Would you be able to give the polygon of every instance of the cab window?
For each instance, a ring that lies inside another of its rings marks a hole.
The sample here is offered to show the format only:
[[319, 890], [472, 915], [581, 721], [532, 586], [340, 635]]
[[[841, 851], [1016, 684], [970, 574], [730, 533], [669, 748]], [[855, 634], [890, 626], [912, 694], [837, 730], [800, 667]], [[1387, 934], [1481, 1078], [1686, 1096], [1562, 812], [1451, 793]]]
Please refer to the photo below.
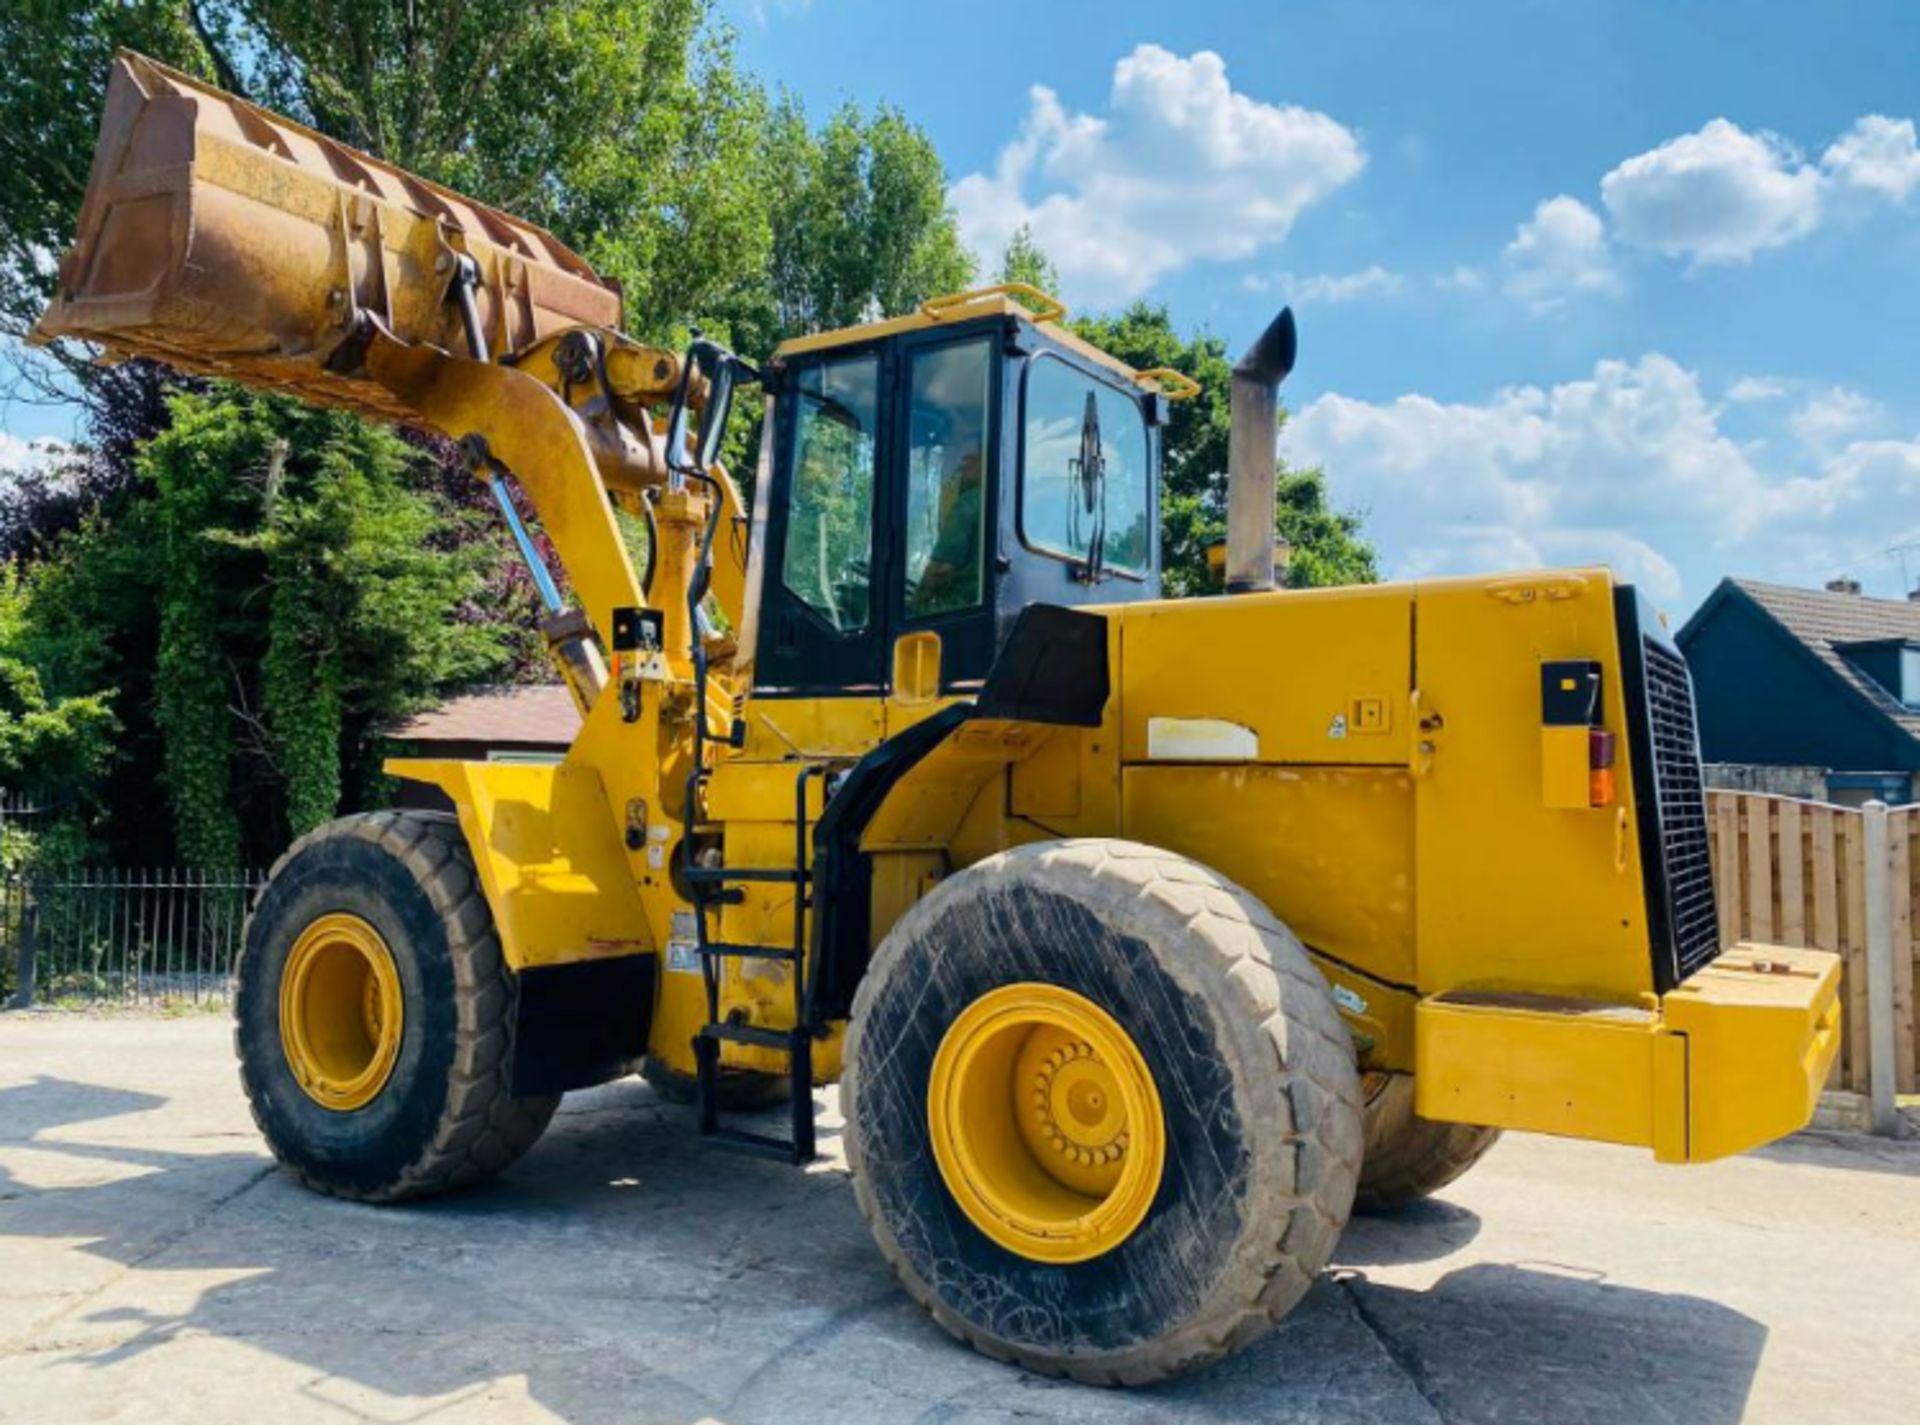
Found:
[[1140, 402], [1132, 395], [1089, 376], [1060, 359], [1043, 355], [1033, 360], [1025, 376], [1020, 513], [1021, 536], [1031, 548], [1079, 563], [1087, 562], [1097, 536], [1104, 568], [1138, 577], [1148, 572], [1151, 531], [1148, 433]]
[[872, 535], [879, 364], [876, 356], [867, 355], [810, 366], [797, 373], [796, 415], [792, 432], [791, 485], [782, 573], [784, 586], [837, 631], [848, 632], [865, 628], [871, 620]]
[[992, 355], [987, 339], [922, 350], [913, 356], [910, 371], [907, 462], [905, 615], [909, 622], [975, 608], [983, 599], [987, 520], [987, 483]]

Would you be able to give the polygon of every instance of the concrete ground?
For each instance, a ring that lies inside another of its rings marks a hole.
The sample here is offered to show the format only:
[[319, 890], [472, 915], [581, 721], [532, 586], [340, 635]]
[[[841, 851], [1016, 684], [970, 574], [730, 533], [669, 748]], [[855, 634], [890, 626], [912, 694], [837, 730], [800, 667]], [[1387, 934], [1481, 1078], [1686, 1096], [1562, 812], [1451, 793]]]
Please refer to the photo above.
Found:
[[0, 1017], [0, 1419], [11, 1422], [453, 1420], [706, 1422], [1102, 1420], [1127, 1421], [1914, 1421], [1920, 1418], [1920, 1145], [1810, 1135], [1737, 1162], [1666, 1170], [1629, 1151], [1512, 1136], [1443, 1197], [1395, 1220], [1355, 1222], [1332, 1272], [1266, 1341], [1212, 1372], [1149, 1391], [1110, 1393], [1029, 1377], [959, 1347], [897, 1291], [868, 1238], [837, 1160], [805, 1173], [699, 1149], [688, 1112], [664, 1104], [637, 1080], [570, 1097], [541, 1145], [491, 1186], [405, 1210], [361, 1207], [311, 1196], [270, 1165], [240, 1100], [224, 1021]]

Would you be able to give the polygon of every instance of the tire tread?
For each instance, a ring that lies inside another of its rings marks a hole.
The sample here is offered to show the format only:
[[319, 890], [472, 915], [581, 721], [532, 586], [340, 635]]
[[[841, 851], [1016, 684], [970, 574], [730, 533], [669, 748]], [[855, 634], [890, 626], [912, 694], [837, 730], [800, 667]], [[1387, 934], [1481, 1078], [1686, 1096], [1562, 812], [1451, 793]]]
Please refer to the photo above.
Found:
[[[510, 1093], [516, 987], [506, 970], [493, 919], [472, 866], [471, 854], [455, 816], [446, 813], [381, 811], [337, 819], [300, 836], [274, 863], [269, 881], [301, 853], [329, 839], [352, 837], [375, 843], [404, 865], [442, 919], [454, 976], [456, 1046], [446, 1106], [420, 1154], [389, 1182], [367, 1190], [327, 1180], [294, 1164], [287, 1165], [304, 1186], [328, 1195], [375, 1203], [400, 1202], [458, 1189], [499, 1171], [522, 1155], [541, 1136], [559, 1103], [559, 1095], [517, 1097]], [[241, 1076], [256, 1126], [271, 1140], [242, 1055]], [[252, 957], [242, 955], [237, 976], [247, 978]]]
[[1365, 1145], [1355, 1211], [1371, 1215], [1389, 1213], [1435, 1193], [1467, 1172], [1490, 1150], [1502, 1134], [1499, 1128], [1441, 1122], [1420, 1117], [1414, 1111], [1413, 1076], [1397, 1073], [1384, 1076], [1386, 1081], [1368, 1095], [1364, 1113]]
[[[1279, 1224], [1251, 1271], [1238, 1274], [1197, 1319], [1160, 1337], [1097, 1358], [1041, 1354], [983, 1331], [947, 1307], [913, 1268], [880, 1217], [865, 1172], [856, 1116], [848, 1111], [846, 1137], [857, 1203], [900, 1282], [942, 1327], [982, 1353], [1036, 1372], [1098, 1385], [1142, 1385], [1203, 1367], [1242, 1348], [1295, 1306], [1328, 1261], [1346, 1220], [1361, 1165], [1360, 1100], [1352, 1041], [1324, 983], [1298, 939], [1250, 894], [1198, 862], [1142, 843], [1106, 839], [1077, 839], [1017, 848], [977, 864], [984, 877], [1014, 858], [1090, 874], [1080, 882], [1113, 909], [1131, 902], [1154, 902], [1185, 922], [1182, 944], [1207, 963], [1196, 966], [1196, 983], [1233, 1002], [1226, 1023], [1240, 1025], [1274, 1056], [1283, 1142], [1295, 1157], [1288, 1187], [1271, 1183], [1245, 1210], [1248, 1218]], [[848, 1099], [858, 1096], [859, 1038], [866, 1011], [888, 975], [906, 960], [915, 924], [932, 914], [940, 897], [964, 893], [962, 872], [916, 906], [883, 944], [856, 995], [846, 1054]]]

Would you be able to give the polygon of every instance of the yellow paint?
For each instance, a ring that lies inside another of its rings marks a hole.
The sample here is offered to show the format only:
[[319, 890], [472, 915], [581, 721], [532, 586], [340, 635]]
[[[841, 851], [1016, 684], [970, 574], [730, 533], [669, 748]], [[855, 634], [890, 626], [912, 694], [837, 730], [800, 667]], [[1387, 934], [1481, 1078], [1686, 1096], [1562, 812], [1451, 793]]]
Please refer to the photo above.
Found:
[[[1430, 994], [1462, 989], [1521, 992], [1631, 1004], [1653, 987], [1631, 778], [1621, 778], [1617, 808], [1565, 810], [1542, 803], [1539, 666], [1550, 659], [1593, 659], [1602, 665], [1603, 725], [1625, 735], [1626, 719], [1611, 580], [1603, 570], [1532, 576], [1434, 581], [1418, 586], [1414, 659], [1417, 682], [1415, 867], [1419, 989]], [[1628, 817], [1624, 842], [1618, 814]]]
[[965, 312], [985, 299], [1002, 296], [1024, 299], [1022, 305], [1036, 323], [1055, 323], [1065, 318], [1068, 310], [1063, 303], [1032, 284], [1019, 281], [1011, 281], [929, 299], [921, 303], [919, 310], [921, 314], [936, 322], [951, 320], [959, 313]]
[[1199, 395], [1203, 389], [1200, 383], [1184, 373], [1172, 368], [1161, 367], [1136, 372], [1134, 378], [1137, 382], [1159, 390], [1169, 401], [1180, 401], [1190, 399]]
[[1416, 1108], [1422, 1116], [1648, 1147], [1664, 1162], [1706, 1161], [1742, 1152], [1798, 1130], [1810, 1120], [1838, 1045], [1838, 958], [1824, 952], [1740, 944], [1661, 998], [1625, 1005], [1534, 996], [1457, 994], [1423, 1000], [1417, 1008]]
[[941, 641], [937, 633], [922, 630], [904, 635], [894, 640], [892, 661], [892, 701], [905, 706], [918, 706], [934, 702], [939, 696], [941, 676]]
[[1591, 806], [1590, 730], [1585, 726], [1541, 726], [1540, 733], [1542, 804], [1550, 808], [1586, 812]]
[[1499, 1000], [1445, 997], [1421, 1001], [1416, 1012], [1416, 1109], [1422, 1116], [1443, 1121], [1467, 1122], [1624, 1144], [1651, 1146], [1655, 1143], [1657, 1110], [1664, 1109], [1676, 1126], [1684, 1120], [1684, 1100], [1658, 1100], [1654, 1091], [1656, 1046], [1662, 1038], [1657, 1012], [1646, 1008], [1534, 997]]
[[884, 741], [888, 730], [888, 707], [876, 690], [872, 696], [814, 697], [760, 697], [748, 699], [745, 712], [748, 731], [742, 761], [771, 761], [790, 758], [818, 761], [861, 756]]
[[[895, 787], [862, 840], [876, 860], [874, 924], [882, 930], [943, 875], [1015, 844], [1068, 835], [1134, 835], [1219, 868], [1269, 903], [1321, 957], [1368, 1066], [1413, 1069], [1432, 1111], [1652, 1144], [1662, 1156], [1709, 1157], [1798, 1125], [1830, 1057], [1837, 1007], [1824, 961], [1764, 974], [1732, 955], [1655, 1002], [1611, 579], [1601, 570], [1116, 606], [1107, 611], [1113, 697], [1093, 730], [975, 722], [934, 752]], [[664, 617], [664, 655], [640, 670], [631, 722], [614, 696], [597, 699], [562, 767], [403, 762], [394, 768], [452, 796], [513, 968], [664, 949], [685, 931], [688, 908], [672, 877], [691, 815], [697, 847], [741, 862], [791, 864], [794, 779], [806, 765], [844, 767], [943, 706], [937, 636], [909, 634], [892, 649], [891, 683], [824, 699], [746, 686], [751, 649], [713, 637], [706, 705], [694, 706], [686, 596], [713, 495], [667, 478], [660, 407], [679, 383], [679, 358], [622, 339], [618, 293], [549, 235], [146, 60], [117, 56], [91, 184], [40, 337], [72, 336], [374, 416], [481, 438], [522, 487], [603, 645], [614, 608], [645, 604], [610, 505], [647, 495], [657, 551], [650, 605]], [[784, 357], [977, 319], [1017, 320], [1111, 371], [1180, 398], [1192, 384], [1168, 370], [1138, 372], [1062, 328], [1066, 309], [1034, 289], [1008, 284], [935, 299], [907, 317], [788, 341]], [[1592, 659], [1602, 667], [1603, 724], [1622, 740], [1612, 805], [1594, 808], [1583, 729], [1541, 729], [1538, 669], [1548, 659]], [[362, 1074], [327, 1048], [346, 1029], [327, 966], [354, 966], [381, 1006], [380, 956], [345, 934], [302, 957], [327, 1029], [288, 1049], [338, 1099]], [[713, 599], [731, 629], [749, 628], [747, 529], [739, 493], [721, 471]], [[684, 1072], [704, 1009], [698, 975], [660, 974], [652, 1050]], [[791, 1023], [791, 980], [785, 967], [728, 967], [722, 1005], [766, 1026]], [[728, 935], [790, 942], [792, 891], [760, 886], [724, 914]], [[449, 285], [467, 263], [491, 363], [471, 360]], [[563, 376], [561, 354], [585, 338], [603, 354], [611, 398]], [[686, 806], [696, 727], [712, 734], [705, 805]], [[744, 748], [726, 745], [736, 714], [747, 728]]]
[[1152, 719], [1226, 721], [1252, 730], [1259, 760], [1269, 763], [1404, 764], [1408, 749], [1400, 738], [1352, 735], [1352, 701], [1364, 697], [1405, 696], [1409, 678], [1413, 593], [1410, 586], [1382, 586], [1130, 604], [1107, 612], [1119, 624], [1122, 751], [1125, 762], [1149, 760]]
[[882, 853], [873, 857], [874, 875], [872, 917], [873, 941], [876, 947], [902, 915], [935, 887], [947, 872], [946, 856], [940, 851]]
[[[1124, 770], [1125, 836], [1179, 850], [1244, 886], [1315, 950], [1381, 980], [1407, 985], [1417, 982], [1412, 781], [1403, 768], [1134, 766]], [[1411, 1056], [1410, 1044], [1390, 1054]]]
[[1010, 770], [1009, 814], [1063, 830], [1081, 815], [1086, 781], [1086, 734], [1062, 729], [1046, 739], [1037, 749], [1013, 764]]
[[1689, 1071], [1688, 1126], [1691, 1159], [1704, 1160], [1736, 1153], [1802, 1129], [1812, 1117], [1840, 1042], [1839, 962], [1824, 952], [1742, 944], [1704, 968], [1663, 998], [1667, 1025], [1687, 1038]]
[[386, 764], [394, 775], [439, 786], [453, 800], [497, 924], [508, 963], [515, 968], [649, 952], [655, 947], [598, 773], [587, 767], [397, 760]]
[[995, 989], [967, 1006], [944, 1034], [931, 1069], [927, 1109], [934, 1155], [945, 1183], [974, 1225], [1006, 1249], [1030, 1260], [1062, 1264], [1093, 1260], [1123, 1243], [1147, 1216], [1164, 1167], [1166, 1130], [1160, 1097], [1138, 1046], [1111, 1015], [1083, 995], [1054, 985], [1021, 983]]
[[282, 1047], [289, 1068], [302, 1090], [321, 1107], [338, 1112], [354, 1112], [375, 1100], [391, 1076], [404, 1031], [404, 1003], [396, 965], [389, 947], [374, 927], [356, 915], [335, 912], [317, 917], [300, 932], [283, 963], [279, 996], [279, 1024]]
[[[863, 850], [878, 851], [951, 848], [963, 823], [985, 786], [1004, 787], [1004, 770], [1034, 754], [1054, 734], [1052, 729], [1021, 723], [979, 720], [964, 724], [900, 779], [868, 824], [861, 842]], [[956, 865], [965, 865], [980, 857], [955, 855]]]

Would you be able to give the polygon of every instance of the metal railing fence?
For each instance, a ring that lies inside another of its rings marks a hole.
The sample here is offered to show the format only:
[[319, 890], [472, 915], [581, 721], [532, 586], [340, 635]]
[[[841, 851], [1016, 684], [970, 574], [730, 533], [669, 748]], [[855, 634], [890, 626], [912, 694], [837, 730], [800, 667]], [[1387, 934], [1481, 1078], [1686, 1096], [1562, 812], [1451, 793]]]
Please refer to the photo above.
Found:
[[160, 1005], [224, 1001], [228, 995], [249, 904], [266, 877], [257, 871], [213, 872], [190, 869], [79, 868], [62, 872], [21, 874], [0, 878], [0, 1005], [79, 1002]]

